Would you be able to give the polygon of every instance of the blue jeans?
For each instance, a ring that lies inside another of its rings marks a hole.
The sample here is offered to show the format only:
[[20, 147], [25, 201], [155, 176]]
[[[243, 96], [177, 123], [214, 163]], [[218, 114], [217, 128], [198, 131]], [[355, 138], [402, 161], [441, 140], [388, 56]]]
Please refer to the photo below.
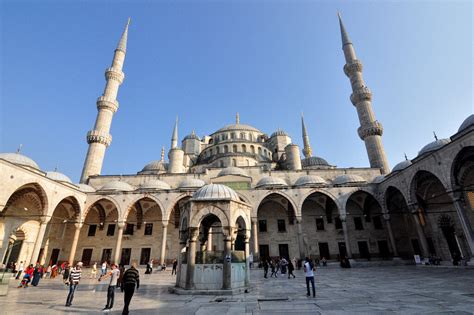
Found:
[[112, 309], [114, 302], [114, 295], [116, 287], [115, 285], [109, 285], [108, 288], [107, 297], [107, 301], [106, 308], [111, 309]]
[[315, 289], [314, 276], [312, 277], [306, 277], [307, 294], [307, 296], [310, 296], [310, 289], [309, 284], [311, 281], [312, 287], [313, 297], [315, 297]]
[[78, 283], [74, 284], [70, 283], [69, 288], [69, 293], [67, 298], [66, 305], [69, 306], [71, 305], [74, 297], [74, 293], [77, 287]]

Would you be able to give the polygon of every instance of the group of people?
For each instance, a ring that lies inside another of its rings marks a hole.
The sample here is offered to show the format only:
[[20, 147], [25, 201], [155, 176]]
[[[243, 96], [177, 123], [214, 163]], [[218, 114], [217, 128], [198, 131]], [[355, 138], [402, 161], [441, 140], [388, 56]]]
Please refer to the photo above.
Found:
[[15, 279], [22, 279], [18, 287], [28, 288], [29, 284], [33, 286], [37, 286], [42, 278], [47, 278], [54, 279], [58, 275], [58, 271], [64, 273], [67, 268], [64, 262], [60, 269], [56, 264], [47, 266], [36, 263], [36, 265], [31, 264], [25, 268], [22, 260], [18, 265], [13, 266], [12, 270], [15, 275], [16, 273]]

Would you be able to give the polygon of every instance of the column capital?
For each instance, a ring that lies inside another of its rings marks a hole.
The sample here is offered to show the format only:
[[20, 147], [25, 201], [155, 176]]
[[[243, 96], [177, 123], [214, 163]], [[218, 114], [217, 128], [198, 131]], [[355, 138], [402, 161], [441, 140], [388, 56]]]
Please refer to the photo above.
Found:
[[119, 229], [123, 229], [124, 228], [126, 223], [122, 221], [116, 223], [118, 228]]
[[78, 230], [80, 230], [84, 224], [84, 222], [77, 222], [75, 223], [74, 224], [75, 228]]
[[252, 225], [257, 225], [258, 223], [258, 218], [257, 217], [253, 217], [252, 219], [251, 217], [251, 221]]
[[347, 216], [348, 215], [343, 214], [345, 215], [339, 215], [339, 220], [340, 218], [341, 222], [346, 222]]
[[391, 218], [390, 215], [391, 214], [385, 213], [384, 212], [383, 217], [385, 221], [390, 221]]
[[302, 222], [302, 217], [301, 216], [297, 216], [296, 215], [295, 220], [297, 224], [301, 224]]
[[199, 235], [199, 229], [195, 227], [190, 227], [188, 228], [189, 232], [189, 241], [192, 242], [196, 242], [197, 239]]
[[162, 221], [162, 227], [165, 228], [168, 226], [169, 222], [170, 221], [165, 220], [167, 221]]
[[50, 216], [48, 216], [44, 215], [46, 216], [41, 216], [40, 219], [40, 224], [44, 225], [48, 224], [52, 217]]

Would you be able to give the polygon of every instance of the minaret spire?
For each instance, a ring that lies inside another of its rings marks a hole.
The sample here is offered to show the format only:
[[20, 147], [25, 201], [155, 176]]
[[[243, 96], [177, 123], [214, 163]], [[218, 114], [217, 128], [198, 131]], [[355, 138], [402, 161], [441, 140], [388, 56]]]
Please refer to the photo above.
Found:
[[376, 119], [372, 107], [372, 94], [370, 90], [365, 84], [362, 74], [363, 67], [361, 61], [357, 59], [353, 45], [349, 38], [339, 13], [338, 14], [342, 43], [342, 47], [344, 54], [346, 63], [344, 67], [344, 72], [350, 80], [353, 93], [350, 98], [353, 105], [356, 107], [360, 123], [358, 130], [359, 137], [364, 141], [368, 155], [371, 167], [381, 169], [382, 174], [386, 174], [390, 172], [388, 163], [382, 142], [383, 126]]
[[309, 137], [307, 133], [306, 126], [305, 126], [303, 113], [301, 113], [301, 117], [302, 131], [303, 142], [304, 146], [302, 151], [306, 159], [312, 156], [312, 150], [310, 144]]
[[165, 148], [166, 147], [162, 146], [161, 155], [161, 162], [164, 162], [165, 160]]
[[80, 181], [84, 184], [91, 175], [100, 175], [106, 148], [111, 144], [112, 138], [110, 131], [113, 115], [118, 109], [119, 105], [117, 98], [119, 87], [123, 82], [125, 76], [122, 70], [125, 58], [128, 32], [130, 21], [129, 19], [116, 49], [114, 55], [111, 67], [105, 70], [106, 85], [102, 96], [97, 99], [97, 106], [98, 112], [94, 128], [87, 133], [87, 141], [89, 145]]
[[175, 125], [173, 131], [171, 142], [171, 148], [177, 148], [178, 146], [178, 117], [176, 117]]
[[236, 114], [236, 125], [240, 124], [240, 116], [238, 112]]

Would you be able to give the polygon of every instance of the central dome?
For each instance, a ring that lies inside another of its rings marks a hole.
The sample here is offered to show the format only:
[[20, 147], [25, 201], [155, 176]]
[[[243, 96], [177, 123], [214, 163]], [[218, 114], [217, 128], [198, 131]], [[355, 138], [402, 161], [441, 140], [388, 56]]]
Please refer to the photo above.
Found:
[[240, 201], [238, 194], [233, 190], [227, 186], [219, 184], [209, 184], [204, 186], [199, 189], [194, 193], [192, 198], [195, 200], [227, 200]]
[[233, 124], [227, 125], [216, 131], [218, 132], [235, 130], [244, 130], [253, 131], [261, 133], [261, 131], [254, 127], [249, 125], [238, 123], [240, 124]]

